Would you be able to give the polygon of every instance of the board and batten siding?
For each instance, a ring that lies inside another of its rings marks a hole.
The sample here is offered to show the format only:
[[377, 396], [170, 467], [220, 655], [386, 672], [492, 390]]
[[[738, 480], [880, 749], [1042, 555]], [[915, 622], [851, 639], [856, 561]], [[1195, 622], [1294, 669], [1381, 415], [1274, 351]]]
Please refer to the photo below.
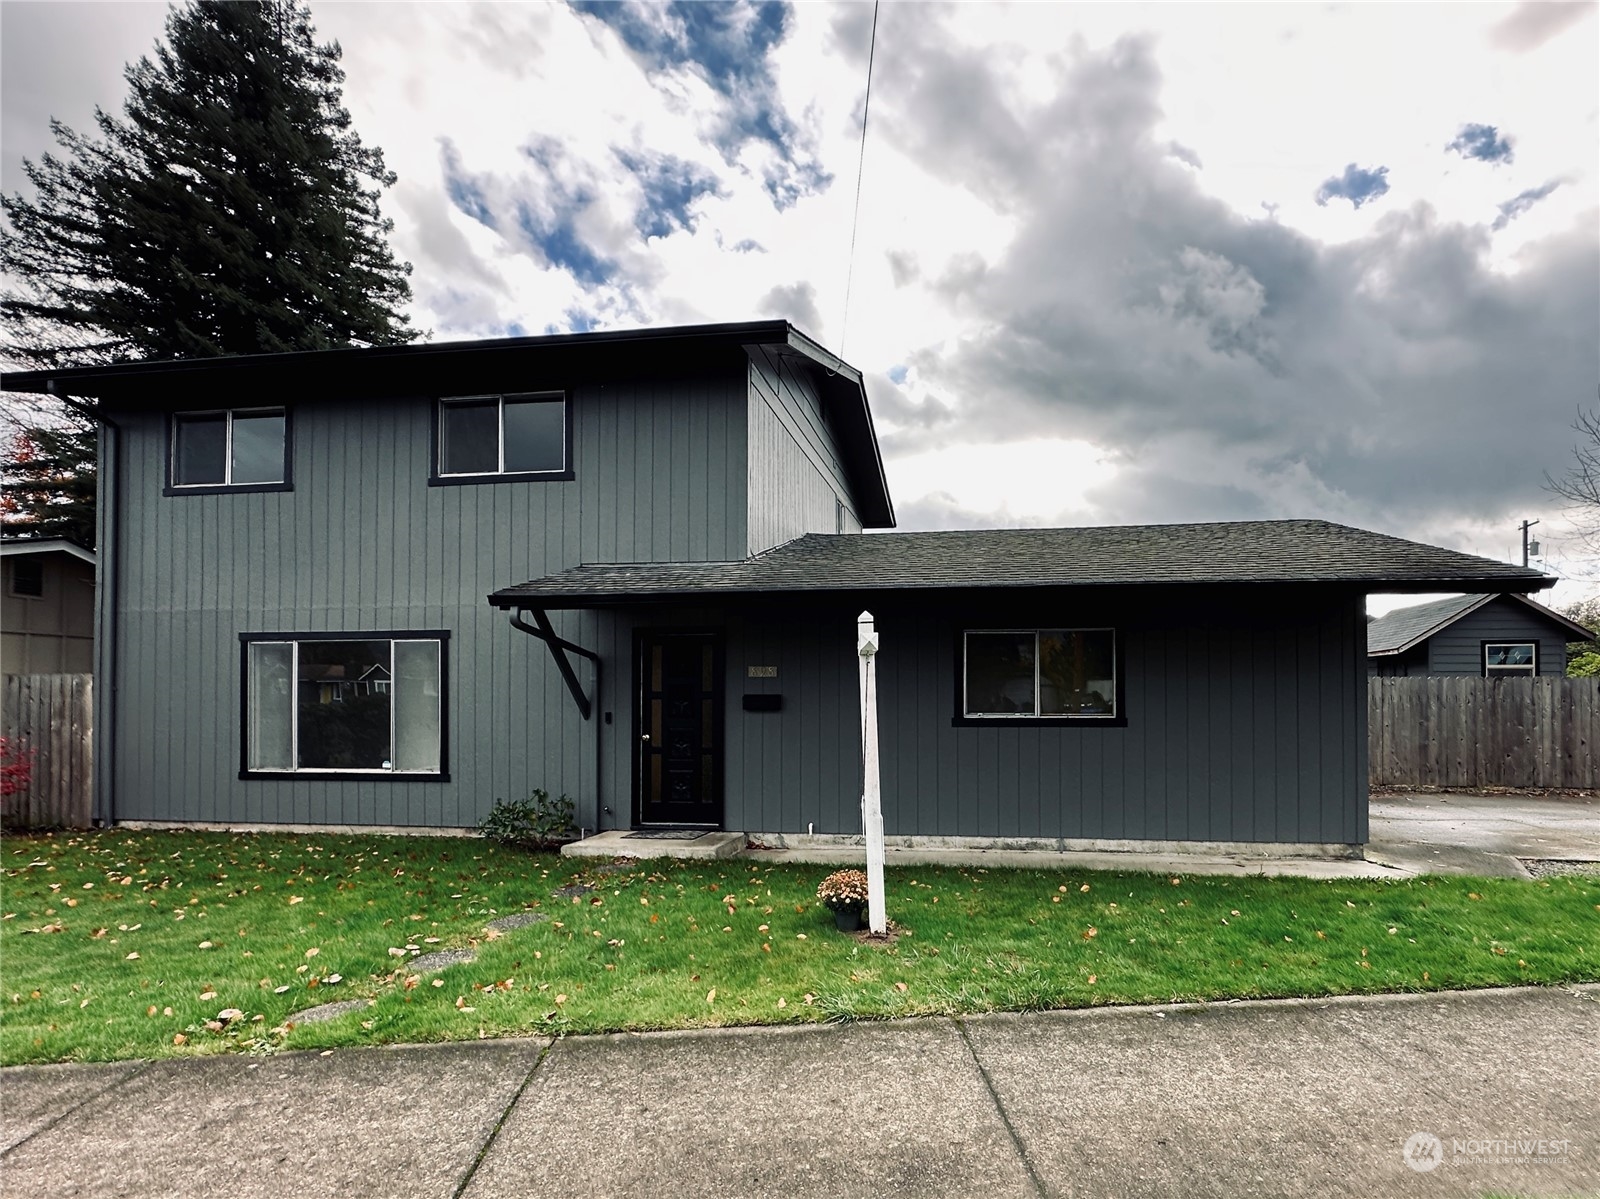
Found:
[[1513, 598], [1497, 598], [1450, 625], [1427, 641], [1428, 663], [1427, 674], [1483, 676], [1482, 646], [1484, 641], [1534, 642], [1538, 644], [1538, 675], [1564, 675], [1566, 670], [1566, 632]]
[[761, 347], [750, 347], [748, 442], [748, 554], [756, 554], [808, 532], [859, 533], [862, 528], [822, 401], [808, 375], [795, 369], [790, 361]]
[[[468, 826], [483, 818], [497, 797], [524, 797], [533, 786], [572, 795], [595, 826], [595, 723], [581, 720], [542, 643], [515, 630], [484, 599], [493, 590], [589, 561], [717, 560], [745, 554], [747, 380], [741, 369], [695, 381], [578, 386], [573, 392], [573, 481], [428, 486], [435, 402], [428, 397], [292, 405], [293, 491], [164, 497], [168, 425], [164, 414], [114, 414], [121, 431], [115, 646], [114, 679], [114, 759], [104, 777], [116, 820]], [[448, 781], [238, 779], [241, 729], [240, 633], [298, 634], [447, 629]], [[594, 614], [551, 613], [558, 632], [582, 645], [597, 642], [602, 618]]]
[[[883, 641], [878, 664], [884, 826], [888, 835], [1361, 844], [1367, 839], [1365, 626], [1359, 598], [1298, 590], [1206, 605], [1181, 592], [1168, 605], [1110, 592], [997, 610], [992, 600], [953, 604], [931, 598], [912, 607], [870, 602]], [[750, 832], [859, 834], [859, 714], [854, 607], [834, 606], [746, 615], [730, 625], [726, 827]], [[1126, 727], [1032, 727], [1021, 721], [955, 725], [958, 635], [963, 628], [1095, 627], [1115, 626], [1121, 643]], [[738, 695], [749, 689], [782, 694], [781, 712], [739, 711]], [[777, 666], [777, 679], [748, 679], [746, 667]]]

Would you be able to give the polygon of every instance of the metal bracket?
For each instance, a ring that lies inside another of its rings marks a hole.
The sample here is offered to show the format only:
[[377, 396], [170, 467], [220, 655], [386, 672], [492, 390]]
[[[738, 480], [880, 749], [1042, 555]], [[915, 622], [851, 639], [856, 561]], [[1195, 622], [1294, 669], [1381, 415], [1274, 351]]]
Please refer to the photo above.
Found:
[[599, 655], [560, 637], [556, 634], [544, 609], [531, 609], [536, 625], [531, 625], [522, 619], [522, 613], [529, 610], [520, 608], [510, 613], [510, 622], [515, 628], [546, 643], [558, 669], [584, 720], [590, 719], [592, 711], [590, 699], [584, 694], [567, 654], [571, 651], [596, 663], [597, 679], [600, 660]]

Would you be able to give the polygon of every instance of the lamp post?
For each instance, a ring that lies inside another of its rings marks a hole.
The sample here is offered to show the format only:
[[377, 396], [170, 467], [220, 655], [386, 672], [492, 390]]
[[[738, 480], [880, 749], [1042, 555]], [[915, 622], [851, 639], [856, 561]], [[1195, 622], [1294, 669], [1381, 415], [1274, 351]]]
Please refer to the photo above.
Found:
[[884, 837], [881, 805], [875, 660], [879, 644], [871, 612], [862, 612], [858, 618], [858, 649], [862, 723], [862, 743], [861, 750], [863, 773], [862, 804], [862, 826], [866, 844], [867, 858], [869, 928], [873, 934], [883, 935], [887, 930], [883, 876], [884, 862]]

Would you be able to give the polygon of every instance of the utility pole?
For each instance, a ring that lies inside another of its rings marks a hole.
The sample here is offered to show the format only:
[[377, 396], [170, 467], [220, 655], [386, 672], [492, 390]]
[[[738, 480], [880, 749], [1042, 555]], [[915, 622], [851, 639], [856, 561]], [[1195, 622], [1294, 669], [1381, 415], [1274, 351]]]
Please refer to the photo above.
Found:
[[1522, 564], [1524, 568], [1528, 567], [1530, 558], [1530, 552], [1536, 557], [1539, 552], [1539, 544], [1537, 540], [1529, 541], [1529, 530], [1540, 522], [1536, 520], [1531, 521], [1525, 520], [1520, 525], [1522, 540]]

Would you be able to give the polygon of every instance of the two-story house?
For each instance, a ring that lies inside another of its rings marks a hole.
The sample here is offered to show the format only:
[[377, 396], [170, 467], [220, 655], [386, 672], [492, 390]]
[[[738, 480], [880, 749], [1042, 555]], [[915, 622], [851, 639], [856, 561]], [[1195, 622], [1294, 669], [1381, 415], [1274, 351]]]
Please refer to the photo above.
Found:
[[884, 811], [888, 834], [1072, 847], [1197, 841], [1351, 851], [1366, 840], [1365, 593], [1376, 590], [1522, 592], [1550, 585], [1538, 572], [1319, 521], [862, 535], [896, 523], [861, 374], [782, 321], [10, 373], [4, 387], [74, 397], [102, 420], [97, 815], [104, 821], [462, 828], [536, 787], [574, 796], [584, 830], [688, 826], [739, 831], [767, 841], [860, 833], [856, 616], [877, 617]]

